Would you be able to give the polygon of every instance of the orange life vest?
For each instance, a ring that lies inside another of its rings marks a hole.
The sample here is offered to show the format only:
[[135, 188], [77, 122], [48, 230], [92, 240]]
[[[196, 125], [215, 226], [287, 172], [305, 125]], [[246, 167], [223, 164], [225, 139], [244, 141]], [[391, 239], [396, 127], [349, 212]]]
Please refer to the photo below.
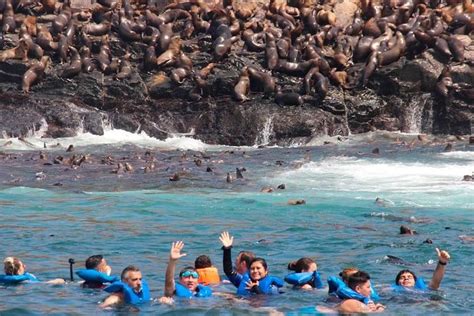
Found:
[[206, 285], [213, 284], [218, 284], [220, 283], [220, 279], [218, 271], [216, 267], [212, 266], [212, 267], [197, 269], [195, 270], [198, 272], [199, 276], [198, 282]]

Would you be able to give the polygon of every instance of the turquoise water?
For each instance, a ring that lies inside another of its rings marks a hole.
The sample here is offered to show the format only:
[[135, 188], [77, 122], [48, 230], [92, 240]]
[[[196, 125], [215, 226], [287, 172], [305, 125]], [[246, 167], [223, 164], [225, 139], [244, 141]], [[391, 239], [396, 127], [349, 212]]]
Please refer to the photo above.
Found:
[[[208, 254], [222, 273], [222, 253], [218, 236], [225, 229], [234, 235], [234, 255], [241, 250], [250, 250], [267, 259], [271, 274], [283, 277], [289, 261], [305, 256], [316, 258], [323, 280], [348, 266], [356, 266], [370, 273], [389, 314], [468, 314], [474, 309], [471, 269], [474, 264], [473, 243], [463, 242], [458, 236], [474, 236], [474, 183], [461, 181], [463, 175], [474, 171], [474, 153], [468, 145], [459, 147], [455, 152], [442, 153], [443, 146], [409, 149], [388, 144], [375, 144], [381, 148], [382, 155], [370, 155], [371, 146], [320, 147], [285, 149], [237, 150], [233, 153], [211, 152], [201, 168], [193, 164], [193, 152], [187, 152], [188, 159], [177, 160], [183, 153], [172, 151], [155, 153], [162, 165], [153, 175], [141, 174], [138, 167], [132, 175], [110, 175], [92, 163], [63, 175], [63, 187], [52, 186], [61, 175], [41, 166], [32, 152], [13, 152], [17, 159], [3, 160], [0, 170], [3, 179], [0, 194], [1, 256], [18, 256], [27, 264], [28, 270], [43, 280], [60, 277], [69, 278], [68, 257], [76, 260], [76, 269], [83, 268], [84, 259], [93, 254], [103, 254], [117, 275], [129, 263], [139, 266], [150, 286], [154, 298], [163, 295], [164, 277], [170, 244], [176, 240], [184, 240], [186, 256], [180, 260], [177, 268], [192, 265], [197, 255]], [[173, 306], [164, 306], [154, 303], [139, 307], [141, 313], [192, 314], [265, 314], [276, 311], [291, 314], [309, 306], [332, 306], [324, 302], [327, 292], [323, 290], [304, 292], [285, 288], [283, 295], [247, 300], [232, 297], [235, 290], [231, 285], [223, 285], [215, 290], [231, 294], [204, 300], [179, 301]], [[34, 283], [1, 288], [0, 311], [2, 315], [114, 313], [98, 309], [98, 302], [107, 296], [99, 291], [81, 289], [76, 280], [60, 287]], [[429, 281], [436, 263], [435, 247], [447, 249], [452, 257], [440, 291], [426, 296], [397, 296], [386, 290], [400, 269], [408, 267]], [[225, 181], [226, 173], [245, 166], [244, 180]], [[398, 235], [400, 225], [408, 225], [420, 234], [406, 237]], [[183, 168], [187, 173], [180, 182], [172, 183], [166, 177]], [[286, 189], [261, 194], [260, 187], [286, 184]], [[398, 256], [409, 264], [402, 266], [388, 262], [386, 255]], [[40, 171], [48, 173], [46, 180], [37, 181], [33, 175]], [[305, 205], [287, 205], [289, 199], [305, 199]], [[121, 156], [126, 149], [109, 147], [106, 149]], [[210, 174], [200, 170], [211, 164], [214, 172]], [[104, 149], [86, 148], [100, 156]], [[14, 187], [9, 179], [23, 178]], [[384, 199], [384, 205], [374, 203], [377, 197]], [[423, 243], [428, 237], [434, 244]], [[95, 170], [95, 177], [87, 170]], [[89, 179], [80, 178], [88, 173]]]

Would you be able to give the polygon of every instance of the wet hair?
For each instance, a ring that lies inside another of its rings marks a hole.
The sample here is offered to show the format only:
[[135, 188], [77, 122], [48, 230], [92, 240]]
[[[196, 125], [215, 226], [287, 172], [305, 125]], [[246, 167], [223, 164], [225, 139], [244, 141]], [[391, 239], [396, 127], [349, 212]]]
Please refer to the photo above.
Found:
[[131, 265], [128, 266], [122, 271], [121, 276], [121, 280], [124, 280], [127, 276], [128, 272], [132, 271], [133, 272], [140, 272], [140, 269], [138, 267]]
[[247, 268], [249, 268], [251, 263], [255, 258], [255, 254], [253, 252], [249, 251], [240, 251], [238, 255], [239, 257], [240, 255], [240, 262], [242, 262], [242, 261], [246, 263]]
[[294, 271], [298, 273], [300, 273], [304, 270], [308, 270], [311, 265], [311, 264], [316, 263], [313, 259], [305, 257], [301, 258], [296, 261], [290, 262], [288, 265], [288, 270]]
[[85, 262], [85, 265], [86, 269], [96, 269], [98, 265], [102, 262], [103, 258], [103, 256], [101, 255], [92, 255], [94, 256], [90, 256]]
[[369, 274], [363, 271], [359, 271], [349, 276], [348, 281], [348, 285], [351, 289], [355, 290], [358, 285], [365, 283], [370, 280], [370, 278]]
[[248, 267], [249, 269], [251, 265], [256, 262], [261, 262], [261, 263], [265, 270], [268, 270], [266, 261], [265, 260], [265, 259], [258, 257], [255, 258], [251, 261], [249, 266]]
[[409, 273], [413, 275], [415, 283], [417, 280], [417, 278], [414, 272], [410, 271], [412, 270], [404, 269], [406, 270], [401, 270], [397, 275], [395, 279], [395, 281], [396, 285], [400, 285], [399, 282], [402, 275], [406, 273]]
[[179, 272], [179, 278], [181, 278], [183, 273], [187, 271], [195, 271], [197, 272], [195, 268], [191, 266], [188, 266], [184, 268]]
[[349, 278], [352, 274], [357, 273], [359, 270], [357, 268], [353, 267], [349, 267], [344, 269], [339, 273], [339, 275], [343, 281], [347, 283]]
[[4, 259], [4, 271], [6, 275], [18, 275], [18, 273], [21, 267], [22, 267], [22, 263], [18, 258], [14, 257], [8, 257]]
[[212, 265], [211, 259], [206, 255], [200, 255], [202, 256], [198, 256], [195, 260], [195, 268], [198, 269], [211, 267]]

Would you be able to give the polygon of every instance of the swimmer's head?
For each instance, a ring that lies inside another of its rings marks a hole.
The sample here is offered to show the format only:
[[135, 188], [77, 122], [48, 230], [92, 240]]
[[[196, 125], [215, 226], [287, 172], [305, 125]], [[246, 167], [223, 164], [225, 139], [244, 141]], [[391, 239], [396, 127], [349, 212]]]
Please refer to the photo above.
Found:
[[288, 269], [294, 271], [298, 273], [305, 272], [313, 272], [317, 270], [317, 266], [316, 262], [312, 259], [310, 258], [304, 257], [302, 258], [301, 258], [296, 261], [290, 262], [288, 265]]
[[370, 278], [369, 274], [363, 271], [358, 271], [349, 276], [348, 281], [348, 286], [353, 290], [362, 295], [366, 297], [370, 297], [371, 293], [371, 287]]
[[255, 258], [255, 254], [253, 252], [249, 251], [240, 251], [236, 259], [235, 266], [236, 264], [236, 270], [239, 274], [243, 274], [248, 271], [251, 261]]
[[179, 276], [179, 280], [180, 284], [192, 291], [195, 291], [198, 285], [199, 274], [198, 273], [194, 268], [195, 267], [188, 266], [190, 267], [186, 267], [180, 271]]
[[346, 268], [339, 273], [339, 275], [346, 284], [348, 283], [348, 280], [350, 276], [359, 271], [357, 268], [353, 267], [348, 267], [350, 268]]
[[138, 267], [136, 267], [132, 265], [130, 265], [123, 270], [121, 276], [121, 280], [129, 286], [137, 293], [141, 291], [142, 287], [142, 274]]
[[210, 258], [206, 255], [201, 255], [195, 259], [195, 269], [197, 269], [208, 268], [212, 266], [212, 263]]
[[407, 269], [399, 272], [396, 277], [395, 283], [398, 285], [406, 287], [414, 287], [417, 279], [416, 275], [411, 271]]
[[250, 264], [249, 271], [250, 276], [253, 281], [257, 281], [264, 278], [268, 273], [267, 264], [264, 258], [254, 258], [251, 262]]
[[101, 255], [94, 255], [90, 257], [85, 261], [85, 265], [86, 269], [92, 269], [101, 272], [106, 273], [110, 273], [111, 269], [104, 257]]
[[15, 257], [8, 257], [4, 259], [4, 271], [6, 275], [21, 275], [25, 273], [26, 266], [19, 259]]

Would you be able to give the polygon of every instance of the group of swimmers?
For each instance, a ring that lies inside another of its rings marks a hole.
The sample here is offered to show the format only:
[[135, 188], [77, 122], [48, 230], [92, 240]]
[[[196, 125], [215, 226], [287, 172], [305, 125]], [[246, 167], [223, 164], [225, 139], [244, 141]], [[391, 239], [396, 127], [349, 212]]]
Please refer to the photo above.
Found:
[[[231, 251], [233, 244], [233, 237], [227, 232], [223, 232], [220, 236], [223, 252], [223, 269], [228, 280], [237, 288], [236, 293], [240, 296], [277, 294], [286, 282], [298, 289], [322, 289], [324, 286], [315, 261], [309, 258], [302, 258], [287, 265], [292, 272], [283, 279], [270, 275], [266, 261], [249, 251], [241, 251], [235, 261], [235, 266], [232, 265]], [[95, 255], [88, 258], [85, 263], [85, 268], [75, 273], [84, 280], [82, 287], [102, 289], [111, 294], [99, 305], [103, 308], [121, 304], [140, 304], [151, 300], [150, 290], [139, 269], [134, 266], [128, 266], [122, 272], [120, 277], [111, 275], [111, 269], [103, 255]], [[177, 281], [175, 278], [175, 271], [178, 260], [187, 254], [181, 253], [185, 245], [182, 241], [172, 242], [165, 278], [164, 296], [158, 300], [163, 304], [174, 304], [173, 297], [190, 298], [209, 297], [213, 295], [212, 286], [221, 282], [217, 268], [213, 266], [209, 257], [204, 255], [197, 258], [194, 266], [189, 266], [180, 270]], [[377, 302], [379, 296], [371, 284], [369, 274], [356, 268], [345, 268], [338, 277], [332, 276], [327, 278], [329, 299], [338, 303], [335, 309], [344, 312], [377, 312], [385, 310], [385, 306]], [[398, 273], [392, 288], [396, 291], [419, 291], [436, 290], [440, 287], [450, 255], [447, 251], [437, 249], [438, 262], [431, 281], [428, 285], [411, 270], [403, 270]], [[0, 275], [0, 283], [13, 284], [27, 281], [32, 282], [40, 282], [37, 278], [26, 271], [26, 265], [17, 258], [9, 257], [4, 260], [4, 275]], [[46, 282], [52, 284], [61, 284], [65, 282], [62, 278]]]

